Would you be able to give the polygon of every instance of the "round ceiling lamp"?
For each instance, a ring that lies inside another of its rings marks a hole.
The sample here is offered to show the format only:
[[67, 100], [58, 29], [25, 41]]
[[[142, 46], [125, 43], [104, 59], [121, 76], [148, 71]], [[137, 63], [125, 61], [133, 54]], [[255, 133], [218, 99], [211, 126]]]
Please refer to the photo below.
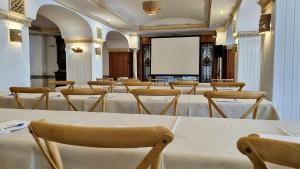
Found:
[[149, 15], [157, 15], [161, 8], [160, 7], [160, 1], [158, 0], [153, 0], [149, 1], [144, 1], [143, 4], [143, 10]]

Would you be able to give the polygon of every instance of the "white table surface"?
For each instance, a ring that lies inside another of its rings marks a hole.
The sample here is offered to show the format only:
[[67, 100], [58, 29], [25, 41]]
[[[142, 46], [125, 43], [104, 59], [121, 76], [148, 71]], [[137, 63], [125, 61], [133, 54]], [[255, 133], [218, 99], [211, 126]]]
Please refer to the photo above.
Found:
[[[178, 108], [177, 115], [180, 116], [203, 117], [209, 117], [208, 100], [202, 95], [180, 95], [178, 102]], [[129, 93], [108, 93], [105, 99], [105, 111], [112, 113], [123, 113], [138, 114], [137, 102], [133, 95]], [[241, 100], [241, 102], [218, 102], [221, 108], [227, 113], [228, 117], [233, 118], [240, 118], [245, 111], [251, 107], [255, 100]], [[154, 114], [158, 114], [172, 98], [163, 96], [158, 96], [152, 97], [141, 97], [141, 99], [150, 110]], [[280, 116], [272, 102], [265, 100], [259, 105], [258, 119], [276, 120], [280, 119]], [[71, 99], [74, 104], [75, 104], [79, 111], [88, 111], [93, 104], [96, 100], [94, 96], [72, 96]], [[59, 93], [50, 93], [49, 104], [49, 110], [67, 110], [67, 104], [63, 96]], [[0, 97], [0, 108], [17, 108], [15, 101], [13, 96], [4, 95]], [[32, 94], [23, 94], [19, 96], [26, 108], [30, 109], [34, 103], [38, 95]], [[172, 107], [167, 113], [167, 115], [172, 115]], [[101, 104], [94, 111], [101, 111]], [[220, 117], [220, 115], [215, 112], [215, 117]], [[251, 116], [247, 117], [251, 119]]]
[[[257, 120], [219, 119], [214, 119], [194, 117], [181, 117], [127, 114], [115, 114], [88, 112], [74, 112], [54, 111], [32, 110], [0, 109], [0, 123], [11, 120], [34, 120], [45, 119], [50, 122], [56, 123], [77, 125], [107, 127], [124, 127], [153, 126], [162, 125], [171, 129], [175, 135], [175, 139], [165, 150], [162, 155], [162, 169], [201, 169], [216, 169], [223, 168], [248, 169], [252, 168], [249, 160], [237, 150], [236, 143], [239, 138], [254, 133], [266, 134], [287, 135], [286, 128], [289, 128], [290, 134], [295, 135], [299, 134], [300, 122], [285, 122]], [[120, 169], [133, 168], [142, 157], [147, 149], [102, 149], [78, 147], [63, 145], [59, 144], [59, 148], [65, 167], [75, 169]], [[0, 135], [0, 169], [32, 169], [49, 168], [45, 160], [27, 129], [23, 129], [9, 134]]]

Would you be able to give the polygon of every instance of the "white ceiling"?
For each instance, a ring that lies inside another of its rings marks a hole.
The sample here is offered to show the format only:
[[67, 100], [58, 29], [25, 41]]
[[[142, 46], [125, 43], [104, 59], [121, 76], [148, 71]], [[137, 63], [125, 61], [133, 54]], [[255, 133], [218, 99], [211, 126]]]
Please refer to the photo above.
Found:
[[[140, 27], [140, 26], [145, 27], [151, 26], [153, 27], [179, 25], [201, 25], [201, 27], [191, 28], [182, 28], [182, 30], [161, 30], [158, 32], [172, 32], [185, 31], [189, 29], [194, 31], [196, 30], [200, 31], [207, 30], [215, 30], [224, 27], [228, 20], [237, 0], [161, 0], [161, 10], [159, 14], [155, 16], [150, 16], [146, 15], [142, 8], [142, 4], [144, 0], [58, 0], [85, 13], [97, 18], [110, 25], [121, 30], [131, 32], [138, 32]], [[222, 10], [223, 14], [220, 14]], [[139, 33], [145, 33], [144, 31]]]

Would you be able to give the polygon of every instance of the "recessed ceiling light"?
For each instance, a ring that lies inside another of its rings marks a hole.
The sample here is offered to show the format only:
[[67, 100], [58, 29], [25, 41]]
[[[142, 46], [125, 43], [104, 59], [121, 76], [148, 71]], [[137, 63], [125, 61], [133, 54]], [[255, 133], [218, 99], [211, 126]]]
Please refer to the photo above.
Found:
[[222, 11], [221, 9], [220, 14], [223, 15], [224, 13], [223, 9]]
[[111, 22], [113, 20], [111, 18], [107, 18], [105, 19], [107, 22]]

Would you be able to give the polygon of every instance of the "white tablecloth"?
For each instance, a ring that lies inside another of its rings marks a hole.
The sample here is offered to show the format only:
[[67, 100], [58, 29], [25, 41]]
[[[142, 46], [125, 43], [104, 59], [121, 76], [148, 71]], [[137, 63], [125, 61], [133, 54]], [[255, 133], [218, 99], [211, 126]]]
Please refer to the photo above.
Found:
[[[162, 168], [165, 169], [208, 169], [231, 168], [240, 169], [248, 169], [252, 168], [249, 160], [237, 150], [236, 143], [239, 138], [254, 133], [258, 133], [282, 135], [288, 135], [285, 128], [289, 128], [291, 134], [299, 134], [300, 122], [284, 122], [257, 120], [215, 119], [187, 117], [158, 116], [119, 114], [114, 114], [87, 112], [74, 112], [54, 111], [32, 110], [18, 110], [0, 109], [0, 123], [12, 120], [34, 120], [45, 119], [49, 122], [77, 125], [109, 127], [124, 127], [129, 126], [133, 127], [162, 125], [171, 129], [175, 135], [175, 139], [165, 150], [162, 155]], [[119, 169], [134, 168], [139, 160], [141, 160], [146, 149], [103, 149], [78, 147], [63, 145], [58, 145], [65, 167], [75, 169]], [[48, 164], [37, 147], [32, 137], [26, 128], [9, 134], [0, 135], [0, 169], [45, 169], [49, 168]]]
[[[211, 91], [213, 90], [211, 86], [207, 85], [200, 85], [197, 87], [196, 94], [198, 95], [202, 95], [207, 91]], [[114, 86], [113, 91], [115, 93], [127, 93], [127, 90], [125, 86]], [[189, 87], [176, 87], [176, 89], [182, 90], [183, 93], [186, 93], [188, 92], [193, 88]], [[171, 87], [167, 85], [168, 86], [151, 86], [151, 89], [171, 89]], [[55, 91], [59, 92], [63, 89], [69, 88], [65, 86], [61, 86], [56, 88]], [[75, 88], [89, 88], [89, 86], [87, 85], [75, 85]], [[131, 89], [144, 88], [146, 87], [136, 86], [130, 86], [129, 88]], [[102, 88], [109, 88], [106, 86], [102, 86]], [[94, 86], [93, 87], [97, 88], [100, 86]]]
[[[208, 100], [202, 95], [180, 95], [178, 102], [178, 108], [177, 115], [180, 116], [203, 117], [209, 117]], [[138, 114], [137, 102], [133, 95], [129, 93], [108, 93], [105, 99], [105, 111], [112, 113], [129, 113]], [[256, 101], [254, 100], [241, 100], [241, 102], [217, 102], [227, 114], [231, 118], [240, 118], [245, 111]], [[142, 101], [144, 102], [146, 107], [154, 114], [158, 114], [168, 103], [173, 98], [169, 97], [161, 96], [154, 97], [141, 97]], [[258, 119], [275, 120], [280, 119], [280, 116], [272, 102], [264, 100], [259, 107]], [[80, 111], [88, 111], [97, 99], [93, 96], [72, 96], [71, 99], [72, 101]], [[67, 110], [67, 104], [63, 96], [59, 93], [50, 93], [49, 106], [49, 110]], [[17, 108], [14, 98], [11, 96], [7, 95], [0, 97], [0, 108]], [[31, 94], [20, 94], [21, 101], [25, 106], [25, 108], [31, 108], [37, 98], [37, 95]], [[100, 105], [94, 110], [99, 112], [102, 110]], [[168, 116], [172, 114], [173, 109], [172, 108], [167, 112]], [[215, 111], [215, 117], [220, 117]]]

